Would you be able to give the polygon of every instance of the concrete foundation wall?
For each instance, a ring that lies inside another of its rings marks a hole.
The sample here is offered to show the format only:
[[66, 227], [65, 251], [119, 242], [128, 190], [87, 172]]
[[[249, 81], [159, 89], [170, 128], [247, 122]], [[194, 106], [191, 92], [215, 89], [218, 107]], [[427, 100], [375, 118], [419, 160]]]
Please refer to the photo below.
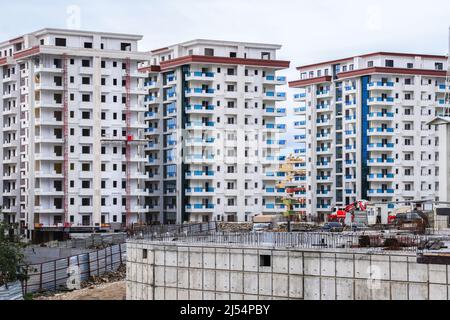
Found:
[[[278, 249], [209, 247], [132, 242], [127, 244], [127, 299], [132, 300], [255, 300], [288, 299], [321, 300], [447, 300], [450, 293], [449, 279], [450, 271], [447, 265], [434, 265], [418, 264], [415, 254], [391, 253], [370, 253], [361, 251], [335, 250]], [[261, 266], [260, 255], [270, 255], [270, 266]], [[147, 259], [143, 259], [144, 250], [147, 250]]]

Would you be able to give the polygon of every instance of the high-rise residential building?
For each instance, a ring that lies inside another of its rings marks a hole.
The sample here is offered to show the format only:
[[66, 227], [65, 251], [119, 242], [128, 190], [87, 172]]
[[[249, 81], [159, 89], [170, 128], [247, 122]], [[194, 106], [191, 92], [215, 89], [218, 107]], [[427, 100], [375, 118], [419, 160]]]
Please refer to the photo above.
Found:
[[50, 29], [44, 29], [0, 43], [0, 71], [1, 123], [0, 174], [2, 189], [1, 203], [6, 219], [19, 224], [24, 234], [37, 240], [60, 239], [65, 231], [88, 231], [138, 221], [139, 215], [144, 213], [145, 168], [144, 139], [145, 121], [143, 74], [137, 71], [139, 62], [144, 61], [148, 55], [137, 51], [141, 36], [121, 34]]
[[147, 124], [146, 135], [149, 140], [147, 147], [147, 167], [149, 178], [146, 188], [149, 195], [146, 205], [148, 210], [146, 222], [160, 221], [164, 223], [211, 221], [245, 221], [258, 214], [282, 213], [284, 209], [275, 203], [277, 197], [283, 190], [276, 189], [278, 166], [281, 148], [286, 144], [281, 135], [287, 127], [278, 120], [286, 115], [286, 110], [276, 104], [286, 100], [286, 94], [277, 88], [287, 83], [285, 77], [277, 76], [276, 72], [289, 67], [289, 62], [277, 60], [277, 51], [282, 47], [277, 45], [207, 40], [194, 40], [150, 52], [152, 57], [140, 70], [148, 73], [146, 105], [148, 109], [146, 115]]
[[380, 52], [298, 67], [301, 80], [290, 82], [290, 87], [300, 89], [293, 99], [299, 103], [295, 111], [300, 116], [295, 125], [299, 132], [297, 139], [301, 146], [298, 151], [307, 161], [308, 192], [307, 209], [323, 220], [335, 207], [342, 207], [358, 200], [369, 200], [377, 205], [380, 222], [386, 223], [388, 214], [396, 205], [391, 202], [439, 198], [440, 161], [438, 128], [427, 124], [437, 115], [442, 114], [445, 104], [447, 56]]

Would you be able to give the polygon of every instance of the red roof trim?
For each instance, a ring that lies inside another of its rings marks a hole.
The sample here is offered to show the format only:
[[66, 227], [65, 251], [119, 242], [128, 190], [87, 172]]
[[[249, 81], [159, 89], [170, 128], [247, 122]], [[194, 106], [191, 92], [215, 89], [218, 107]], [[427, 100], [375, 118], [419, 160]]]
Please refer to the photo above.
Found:
[[307, 79], [300, 80], [289, 82], [289, 87], [291, 88], [295, 88], [313, 84], [328, 82], [329, 82], [333, 79], [332, 78], [331, 76], [322, 76], [324, 77], [319, 77]]
[[7, 59], [5, 56], [4, 58], [0, 58], [0, 66], [6, 65], [7, 63]]
[[161, 68], [162, 70], [171, 68], [190, 63], [196, 63], [225, 64], [234, 64], [245, 65], [258, 66], [269, 67], [284, 68], [289, 68], [290, 64], [290, 61], [274, 60], [252, 59], [239, 58], [221, 57], [207, 56], [191, 55], [189, 56], [182, 57], [167, 61], [161, 62]]
[[161, 71], [161, 67], [156, 65], [152, 65], [148, 67], [139, 68], [138, 71], [142, 73], [153, 72], [159, 72]]
[[18, 59], [34, 55], [38, 54], [40, 51], [40, 46], [34, 46], [34, 47], [15, 53], [13, 57], [15, 58], [13, 59]]
[[394, 68], [385, 67], [372, 67], [374, 68], [369, 68], [338, 73], [338, 77], [339, 79], [358, 76], [371, 74], [378, 73], [395, 74], [418, 75], [427, 75], [431, 76], [444, 77], [446, 76], [446, 72], [437, 70], [419, 69]]
[[447, 56], [441, 55], [433, 55], [421, 54], [405, 53], [383, 52], [374, 52], [376, 53], [372, 53], [345, 58], [336, 60], [332, 60], [313, 64], [305, 65], [297, 67], [297, 70], [319, 66], [323, 65], [336, 64], [348, 61], [352, 61], [354, 59], [359, 57], [364, 58], [368, 57], [381, 55], [388, 56], [411, 57], [419, 57], [433, 59], [442, 59], [447, 60]]

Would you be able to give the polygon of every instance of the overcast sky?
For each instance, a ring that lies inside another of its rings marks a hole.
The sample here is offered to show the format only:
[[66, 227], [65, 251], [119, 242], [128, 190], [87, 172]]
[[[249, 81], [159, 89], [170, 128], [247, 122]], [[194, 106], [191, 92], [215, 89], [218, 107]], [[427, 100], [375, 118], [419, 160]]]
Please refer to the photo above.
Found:
[[[450, 0], [444, 0], [285, 0], [101, 0], [61, 0], [55, 1], [44, 0], [36, 1], [26, 0], [6, 1], [2, 0], [2, 17], [0, 21], [0, 42], [45, 27], [67, 28], [78, 24], [73, 8], [79, 8], [80, 12], [79, 27], [85, 30], [120, 32], [145, 35], [140, 47], [141, 50], [149, 50], [197, 38], [206, 38], [243, 41], [275, 43], [284, 45], [277, 58], [292, 61], [292, 66], [377, 51], [390, 51], [438, 54], [448, 54], [448, 29], [450, 25]], [[293, 69], [284, 72], [292, 81], [297, 76], [297, 72]], [[290, 98], [285, 105], [289, 109], [293, 109], [293, 103]]]

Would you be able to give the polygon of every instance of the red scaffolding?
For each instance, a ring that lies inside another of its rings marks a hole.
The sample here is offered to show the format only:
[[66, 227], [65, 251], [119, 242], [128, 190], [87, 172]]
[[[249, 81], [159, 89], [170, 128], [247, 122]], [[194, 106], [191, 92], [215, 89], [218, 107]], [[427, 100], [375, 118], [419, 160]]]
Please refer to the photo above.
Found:
[[66, 54], [63, 54], [63, 110], [64, 126], [63, 124], [64, 144], [64, 155], [63, 172], [64, 180], [63, 184], [64, 192], [64, 225], [66, 226], [70, 223], [69, 220], [69, 171], [69, 128], [68, 121], [69, 117], [68, 98], [68, 58]]
[[134, 138], [131, 132], [131, 77], [131, 65], [130, 60], [128, 57], [125, 62], [126, 64], [126, 76], [125, 74], [126, 82], [126, 134], [127, 138], [125, 143], [126, 145], [126, 222], [127, 228], [131, 223], [131, 143]]

